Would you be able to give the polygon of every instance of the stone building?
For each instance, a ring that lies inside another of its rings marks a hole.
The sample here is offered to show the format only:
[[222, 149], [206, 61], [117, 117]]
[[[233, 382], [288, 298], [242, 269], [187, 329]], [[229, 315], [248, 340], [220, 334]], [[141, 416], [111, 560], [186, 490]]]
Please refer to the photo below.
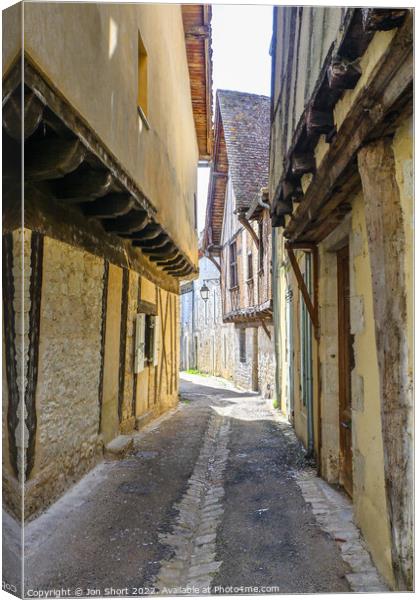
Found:
[[399, 590], [412, 590], [413, 464], [413, 279], [412, 90], [413, 68], [413, 14], [408, 10], [280, 7], [274, 9], [272, 51], [272, 116], [270, 170], [270, 193], [274, 239], [273, 268], [278, 400], [308, 450], [317, 460], [320, 475], [330, 482], [340, 484], [352, 498], [355, 520], [360, 527], [376, 565], [390, 586]]
[[270, 99], [264, 96], [232, 91], [220, 90], [216, 93], [214, 154], [211, 166], [203, 247], [204, 253], [220, 265], [221, 274], [222, 318], [224, 323], [232, 324], [232, 335], [234, 342], [234, 365], [233, 380], [237, 386], [251, 390], [260, 391], [264, 396], [271, 397], [274, 383], [274, 367], [271, 278], [271, 228], [267, 189], [268, 179], [270, 120]]
[[[24, 482], [24, 518], [30, 518], [52, 502], [108, 452], [125, 445], [129, 433], [177, 403], [179, 355], [179, 280], [197, 275], [198, 263], [195, 202], [197, 162], [210, 159], [212, 148], [211, 107], [210, 8], [202, 5], [36, 3], [16, 4], [4, 13], [3, 62], [3, 149], [5, 154], [3, 200], [3, 251], [4, 367], [3, 424], [4, 498], [7, 509], [21, 518], [20, 488]], [[24, 137], [24, 164], [20, 163], [22, 132]], [[23, 168], [24, 190], [20, 188]]]
[[[181, 370], [195, 369], [203, 373], [221, 377], [232, 380], [235, 372], [234, 334], [234, 325], [227, 323], [223, 323], [222, 316], [220, 277], [220, 272], [216, 265], [209, 258], [202, 256], [199, 260], [199, 279], [181, 285]], [[208, 290], [208, 299], [204, 301], [202, 289], [205, 285]]]

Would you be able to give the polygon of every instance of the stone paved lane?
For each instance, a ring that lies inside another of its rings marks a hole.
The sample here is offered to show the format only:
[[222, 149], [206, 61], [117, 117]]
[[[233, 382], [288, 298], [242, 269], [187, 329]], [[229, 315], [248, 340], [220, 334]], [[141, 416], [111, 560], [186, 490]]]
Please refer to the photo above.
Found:
[[[104, 461], [45, 513], [26, 527], [26, 583], [29, 590], [70, 590], [70, 595], [136, 595], [147, 592], [169, 595], [179, 592], [222, 593], [255, 591], [288, 592], [330, 592], [351, 591], [352, 568], [343, 560], [333, 534], [319, 519], [320, 510], [325, 522], [325, 510], [311, 487], [316, 478], [308, 469], [290, 426], [277, 417], [267, 404], [256, 395], [240, 392], [222, 380], [186, 375], [181, 384], [181, 402], [177, 410], [147, 427], [135, 436], [133, 453], [120, 461]], [[376, 591], [381, 584], [370, 566], [368, 584]], [[363, 578], [358, 577], [356, 589], [363, 590]], [[341, 540], [349, 528], [340, 527]], [[311, 512], [311, 501], [319, 512]], [[348, 543], [344, 550], [350, 552]]]

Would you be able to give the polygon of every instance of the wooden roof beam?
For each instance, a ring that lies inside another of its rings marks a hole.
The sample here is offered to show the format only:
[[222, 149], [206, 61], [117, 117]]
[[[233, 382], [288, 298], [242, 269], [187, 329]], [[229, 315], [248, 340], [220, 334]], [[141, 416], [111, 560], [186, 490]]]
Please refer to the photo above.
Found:
[[391, 9], [369, 8], [362, 9], [362, 20], [365, 31], [384, 31], [393, 29], [400, 26], [403, 22], [406, 16], [409, 11], [406, 9]]
[[98, 218], [111, 218], [125, 215], [133, 209], [135, 205], [135, 199], [128, 193], [122, 194], [110, 194], [92, 201], [82, 203], [81, 207], [85, 215]]
[[2, 115], [4, 129], [11, 138], [17, 141], [21, 142], [23, 136], [25, 140], [34, 133], [40, 124], [43, 116], [44, 109], [44, 105], [38, 97], [30, 89], [25, 87], [24, 92], [24, 106], [22, 115], [22, 106], [21, 87], [20, 84], [10, 96], [3, 108]]
[[132, 210], [124, 216], [104, 220], [103, 225], [106, 231], [119, 234], [124, 234], [138, 232], [147, 225], [149, 221], [149, 217], [147, 212], [142, 210]]
[[55, 192], [58, 199], [76, 203], [93, 200], [99, 197], [104, 196], [111, 191], [115, 183], [112, 174], [106, 170], [96, 170], [83, 168], [83, 166], [70, 174], [57, 181], [55, 188]]
[[24, 171], [25, 179], [35, 181], [40, 181], [61, 178], [65, 175], [75, 170], [82, 162], [86, 156], [87, 150], [79, 139], [45, 138], [41, 140], [27, 141], [25, 147], [25, 160]]

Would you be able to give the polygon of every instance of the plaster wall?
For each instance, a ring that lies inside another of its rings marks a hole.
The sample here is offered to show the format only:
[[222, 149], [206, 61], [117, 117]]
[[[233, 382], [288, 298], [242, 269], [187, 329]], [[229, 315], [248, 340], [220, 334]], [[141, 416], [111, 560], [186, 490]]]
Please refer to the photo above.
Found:
[[[73, 3], [38, 3], [25, 3], [24, 22], [25, 52], [81, 115], [137, 183], [158, 211], [158, 219], [193, 262], [197, 264], [197, 244], [194, 223], [194, 194], [196, 190], [196, 171], [198, 152], [192, 109], [189, 77], [181, 10], [181, 5]], [[139, 32], [148, 55], [148, 128], [144, 125], [137, 112], [138, 76], [138, 42]]]

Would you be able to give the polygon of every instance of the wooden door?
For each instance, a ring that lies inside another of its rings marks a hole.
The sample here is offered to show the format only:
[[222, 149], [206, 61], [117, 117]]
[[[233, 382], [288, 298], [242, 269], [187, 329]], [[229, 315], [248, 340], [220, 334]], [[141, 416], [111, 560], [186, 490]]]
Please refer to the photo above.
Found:
[[339, 420], [340, 442], [340, 482], [348, 494], [352, 496], [353, 483], [352, 468], [352, 422], [351, 397], [352, 340], [350, 330], [350, 289], [349, 266], [349, 249], [348, 245], [337, 252], [337, 279], [338, 301], [338, 351], [339, 373]]

